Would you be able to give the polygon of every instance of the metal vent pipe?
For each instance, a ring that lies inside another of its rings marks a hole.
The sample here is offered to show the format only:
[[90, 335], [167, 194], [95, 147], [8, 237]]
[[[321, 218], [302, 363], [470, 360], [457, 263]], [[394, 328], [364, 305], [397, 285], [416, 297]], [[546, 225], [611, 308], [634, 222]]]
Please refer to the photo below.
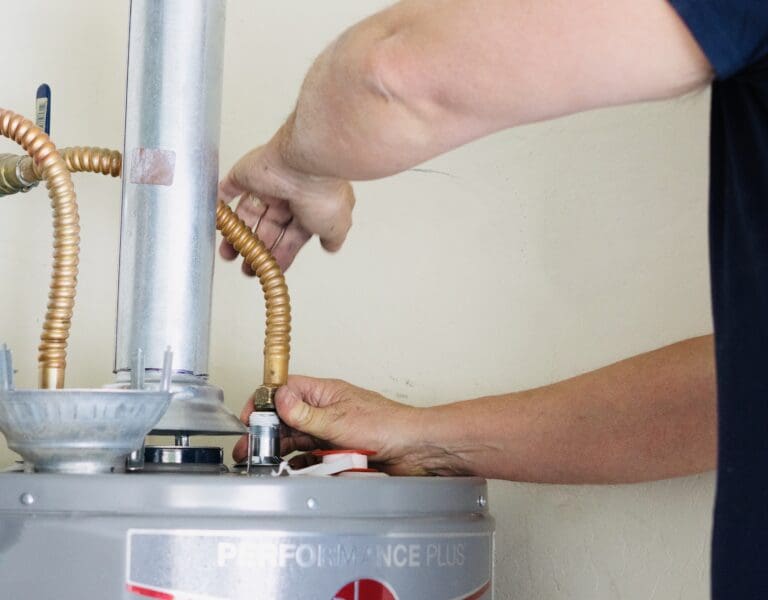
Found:
[[202, 377], [207, 376], [212, 282], [215, 250], [215, 215], [217, 187], [225, 13], [225, 0], [131, 0], [130, 17], [118, 296], [115, 371], [129, 371], [138, 348], [144, 352], [145, 368], [161, 370], [166, 347], [173, 347], [174, 371]]

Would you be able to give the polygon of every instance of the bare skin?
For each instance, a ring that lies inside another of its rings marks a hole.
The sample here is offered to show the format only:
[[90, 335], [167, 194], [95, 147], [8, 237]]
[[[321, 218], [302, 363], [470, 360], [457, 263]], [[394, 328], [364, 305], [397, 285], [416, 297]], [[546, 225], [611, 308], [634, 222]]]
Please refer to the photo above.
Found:
[[[331, 253], [341, 249], [350, 227], [355, 198], [349, 180], [373, 179], [395, 174], [460, 145], [502, 129], [599, 107], [674, 97], [702, 87], [712, 79], [712, 69], [687, 28], [666, 0], [404, 0], [349, 29], [318, 57], [305, 80], [294, 112], [268, 143], [247, 153], [221, 182], [219, 195], [228, 201], [241, 196], [237, 211], [269, 247], [287, 229], [274, 255], [285, 269], [314, 234]], [[294, 377], [277, 394], [278, 411], [294, 430], [285, 450], [314, 448], [319, 438], [334, 446], [372, 448], [389, 472], [404, 474], [476, 474], [509, 479], [574, 483], [632, 481], [669, 477], [713, 468], [715, 452], [714, 370], [711, 341], [696, 338], [552, 386], [425, 409], [408, 407], [343, 382]], [[224, 243], [220, 254], [231, 261], [237, 254]], [[234, 454], [241, 458], [244, 448], [241, 441]]]
[[[472, 140], [509, 127], [599, 107], [678, 96], [706, 85], [712, 78], [712, 69], [687, 28], [665, 0], [403, 0], [346, 31], [317, 58], [304, 82], [293, 114], [266, 145], [253, 149], [238, 162], [221, 183], [219, 196], [228, 201], [243, 195], [237, 212], [252, 227], [265, 211], [257, 233], [269, 247], [287, 223], [287, 231], [276, 250], [277, 261], [286, 269], [312, 235], [317, 235], [326, 250], [334, 252], [341, 248], [350, 227], [354, 196], [349, 180], [375, 179], [395, 174]], [[225, 259], [235, 259], [236, 252], [224, 243], [220, 252]]]
[[[665, 347], [558, 383], [531, 390], [424, 408], [407, 406], [342, 381], [294, 377], [278, 393], [276, 401], [280, 416], [293, 429], [284, 440], [284, 452], [327, 447], [375, 449], [375, 460], [388, 473], [403, 475], [473, 475], [510, 480], [561, 483], [610, 483], [648, 481], [713, 470], [716, 458], [716, 415], [713, 337], [703, 336]], [[236, 459], [244, 458], [245, 440], [241, 440], [235, 450]], [[244, 420], [251, 408], [244, 408]]]

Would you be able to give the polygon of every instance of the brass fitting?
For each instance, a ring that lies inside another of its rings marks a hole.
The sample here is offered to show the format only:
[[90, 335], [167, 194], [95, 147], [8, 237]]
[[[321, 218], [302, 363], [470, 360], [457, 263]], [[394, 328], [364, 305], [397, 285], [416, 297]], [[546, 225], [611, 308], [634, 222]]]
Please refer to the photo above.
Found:
[[[69, 171], [73, 173], [86, 172], [102, 174], [117, 177], [121, 176], [122, 158], [120, 151], [94, 147], [72, 147], [60, 149], [59, 153], [64, 160]], [[32, 158], [26, 155], [0, 154], [0, 196], [9, 195], [21, 192], [25, 192], [34, 187], [43, 179], [43, 168], [35, 164]]]
[[251, 398], [255, 411], [276, 411], [274, 400], [278, 388], [269, 386], [262, 385], [255, 390]]
[[39, 367], [39, 384], [42, 389], [61, 389], [64, 387], [65, 377], [65, 369], [61, 367], [51, 366], [45, 366], [41, 364]]
[[30, 157], [21, 155], [7, 154], [0, 154], [0, 196], [10, 195], [20, 192], [27, 192], [39, 182], [40, 177], [35, 177], [32, 171], [32, 161]]

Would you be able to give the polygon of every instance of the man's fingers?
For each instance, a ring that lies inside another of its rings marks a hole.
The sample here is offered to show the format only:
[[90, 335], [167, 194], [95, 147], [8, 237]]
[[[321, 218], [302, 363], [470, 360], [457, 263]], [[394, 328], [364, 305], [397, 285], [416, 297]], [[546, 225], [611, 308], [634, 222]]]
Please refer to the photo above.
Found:
[[242, 273], [248, 277], [253, 277], [256, 275], [255, 273], [250, 266], [245, 260], [241, 265], [241, 269]]
[[[291, 213], [289, 204], [284, 200], [272, 198], [267, 198], [263, 201], [255, 198], [252, 194], [243, 194], [235, 211], [238, 216], [250, 227], [261, 241], [272, 253], [282, 270], [286, 270], [292, 263], [298, 252], [312, 236], [295, 221]], [[225, 260], [232, 260], [238, 256], [238, 252], [224, 239], [220, 247], [220, 254]], [[256, 275], [249, 264], [243, 262], [241, 269], [244, 274], [248, 276]]]
[[234, 247], [225, 240], [222, 240], [219, 249], [220, 256], [224, 259], [230, 261], [234, 260], [239, 254], [234, 248]]
[[288, 386], [284, 386], [278, 390], [275, 400], [277, 410], [279, 415], [288, 426], [301, 431], [313, 437], [328, 440], [334, 438], [332, 430], [333, 420], [329, 410], [311, 405], [304, 401], [303, 397], [295, 390]]
[[[237, 162], [220, 184], [219, 189], [220, 198], [227, 201], [241, 194], [236, 213], [248, 226], [256, 230], [257, 235], [273, 253], [282, 269], [288, 269], [299, 250], [304, 246], [312, 234], [318, 234], [324, 250], [336, 253], [344, 243], [351, 225], [351, 213], [355, 203], [354, 190], [348, 181], [324, 178], [300, 178], [289, 185], [284, 174], [271, 165], [266, 146], [251, 151]], [[231, 247], [222, 244], [220, 252], [225, 259], [232, 259], [235, 255]], [[253, 275], [250, 266], [246, 265], [241, 268], [248, 275]], [[284, 235], [280, 233], [290, 223]], [[260, 200], [254, 200], [257, 194]]]
[[301, 395], [286, 385], [278, 390], [275, 397], [275, 402], [278, 414], [287, 425], [293, 428], [304, 432], [310, 435], [314, 435], [314, 432], [307, 429], [307, 425], [310, 425], [313, 419], [317, 419], [312, 414], [313, 407], [304, 402]]
[[240, 420], [246, 427], [249, 423], [250, 414], [254, 411], [253, 396], [251, 396], [246, 402], [243, 407], [240, 414]]
[[246, 459], [248, 447], [248, 436], [244, 435], [238, 440], [233, 449], [232, 454], [234, 460], [237, 463], [244, 461]]
[[[278, 412], [284, 423], [293, 429], [290, 436], [282, 436], [284, 446], [281, 450], [284, 455], [294, 450], [307, 450], [315, 448], [317, 442], [313, 438], [327, 439], [324, 435], [319, 435], [316, 431], [328, 429], [326, 422], [330, 415], [320, 416], [302, 412], [305, 410], [322, 411], [318, 408], [333, 403], [333, 390], [341, 383], [334, 380], [328, 380], [299, 376], [289, 376], [288, 383], [277, 391], [275, 400]], [[242, 460], [247, 452], [247, 435], [238, 441], [233, 450], [233, 457], [237, 460]], [[247, 425], [253, 409], [253, 399], [249, 398], [240, 413], [240, 421]], [[299, 423], [307, 427], [298, 426]]]
[[305, 453], [297, 455], [290, 459], [289, 464], [292, 469], [302, 469], [316, 464], [322, 460], [314, 456], [310, 453]]
[[306, 452], [327, 447], [326, 445], [322, 444], [316, 439], [310, 436], [296, 433], [296, 434], [289, 436], [281, 437], [281, 456], [285, 456], [295, 451]]
[[259, 220], [263, 218], [269, 209], [269, 205], [261, 201], [255, 196], [249, 193], [242, 195], [234, 212], [245, 222], [248, 227], [253, 228], [258, 224]]
[[233, 199], [244, 192], [245, 190], [239, 187], [231, 178], [229, 173], [226, 178], [220, 182], [218, 189], [218, 198], [228, 203]]
[[293, 220], [286, 224], [271, 220], [271, 210], [263, 220], [257, 235], [264, 245], [268, 248], [280, 267], [284, 272], [291, 265], [298, 252], [306, 243], [310, 239], [311, 235]]
[[[272, 219], [272, 211], [268, 210], [258, 223], [258, 227], [255, 233], [259, 239], [275, 258], [282, 271], [289, 268], [299, 251], [307, 242], [311, 238], [310, 234], [294, 221], [283, 224]], [[254, 272], [249, 264], [243, 262], [242, 271], [245, 275], [253, 276]]]
[[342, 386], [349, 385], [339, 380], [316, 378], [298, 375], [289, 375], [286, 385], [278, 390], [277, 396], [287, 393], [289, 390], [297, 394], [307, 403], [314, 407], [324, 407], [334, 403], [338, 400], [338, 393]]
[[290, 440], [291, 447], [290, 451], [303, 451], [301, 452], [311, 451], [320, 448], [321, 446], [316, 438], [305, 434], [299, 434], [297, 433], [285, 439]]
[[297, 224], [293, 223], [287, 230], [282, 242], [272, 251], [273, 255], [281, 269], [285, 271], [290, 267], [300, 250], [311, 238], [311, 234]]
[[[237, 206], [235, 212], [246, 224], [247, 226], [252, 228], [267, 211], [267, 207], [261, 203], [250, 194], [242, 194]], [[225, 240], [223, 240], [219, 250], [220, 255], [226, 260], [234, 260], [239, 254], [232, 245]]]
[[340, 193], [329, 207], [330, 213], [327, 219], [327, 223], [320, 232], [320, 239], [322, 247], [329, 252], [336, 252], [340, 250], [344, 243], [348, 233], [352, 225], [352, 210], [356, 202], [352, 186], [345, 182]]
[[[285, 456], [295, 451], [305, 452], [314, 450], [321, 447], [317, 440], [311, 436], [297, 432], [291, 435], [281, 437], [281, 445], [280, 452], [281, 456]], [[233, 458], [236, 462], [241, 462], [245, 460], [247, 456], [248, 446], [248, 436], [244, 434], [237, 442], [233, 448], [232, 454]], [[251, 410], [250, 400], [247, 406], [249, 415]]]
[[330, 239], [326, 238], [320, 240], [322, 246], [325, 251], [332, 253], [336, 253], [341, 249], [346, 238], [346, 234], [342, 237], [338, 237]]

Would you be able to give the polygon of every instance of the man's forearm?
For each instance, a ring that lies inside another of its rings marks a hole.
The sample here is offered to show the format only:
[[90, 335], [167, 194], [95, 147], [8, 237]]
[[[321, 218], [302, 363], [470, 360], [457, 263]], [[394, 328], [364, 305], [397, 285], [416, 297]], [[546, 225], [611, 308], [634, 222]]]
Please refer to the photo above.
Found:
[[543, 3], [518, 0], [404, 0], [349, 29], [317, 59], [305, 80], [293, 115], [272, 142], [287, 166], [302, 174], [356, 180], [377, 178], [396, 173], [464, 143], [500, 129], [601, 106], [675, 96], [705, 84], [711, 75], [710, 67], [687, 29], [666, 0], [551, 0]]
[[716, 388], [712, 336], [705, 336], [684, 341], [562, 382], [525, 392], [481, 399], [425, 409], [426, 450], [423, 461], [428, 470], [437, 473], [471, 473], [493, 478], [554, 483], [618, 483], [661, 479], [714, 469], [716, 459]]

